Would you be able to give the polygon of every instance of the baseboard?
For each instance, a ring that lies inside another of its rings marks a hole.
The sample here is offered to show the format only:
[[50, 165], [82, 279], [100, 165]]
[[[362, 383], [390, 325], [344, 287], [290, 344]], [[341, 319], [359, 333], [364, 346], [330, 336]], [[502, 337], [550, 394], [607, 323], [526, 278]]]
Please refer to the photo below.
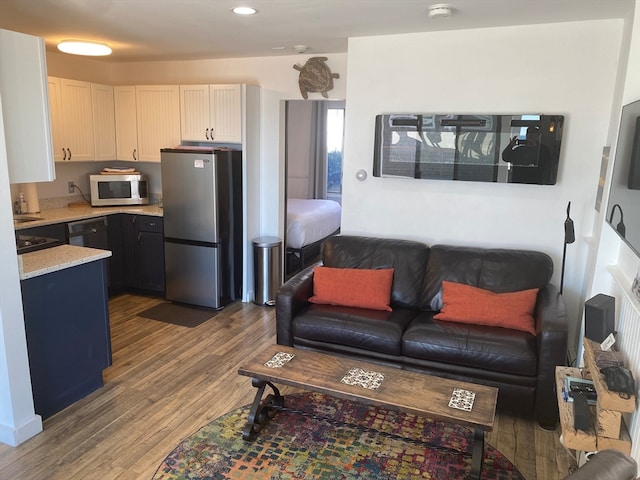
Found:
[[16, 428], [8, 425], [0, 424], [0, 442], [12, 446], [17, 446], [43, 431], [42, 424], [42, 419], [40, 415], [33, 414], [33, 417], [23, 424]]

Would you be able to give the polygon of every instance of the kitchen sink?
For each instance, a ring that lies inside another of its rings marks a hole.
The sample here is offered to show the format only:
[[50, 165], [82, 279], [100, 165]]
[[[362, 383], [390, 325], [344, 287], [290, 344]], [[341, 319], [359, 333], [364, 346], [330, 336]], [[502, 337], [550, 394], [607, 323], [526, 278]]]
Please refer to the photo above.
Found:
[[22, 215], [14, 215], [13, 219], [14, 225], [37, 221], [42, 220], [44, 220], [44, 218], [36, 216]]

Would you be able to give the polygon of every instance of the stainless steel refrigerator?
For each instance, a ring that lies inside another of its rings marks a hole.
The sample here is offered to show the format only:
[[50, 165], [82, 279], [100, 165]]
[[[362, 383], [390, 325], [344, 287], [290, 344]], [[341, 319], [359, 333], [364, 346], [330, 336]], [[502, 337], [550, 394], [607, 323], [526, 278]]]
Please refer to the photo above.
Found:
[[166, 284], [166, 298], [173, 301], [206, 307], [219, 308], [230, 302], [241, 298], [242, 280], [242, 152], [235, 150], [181, 147], [161, 150], [161, 166], [163, 205]]

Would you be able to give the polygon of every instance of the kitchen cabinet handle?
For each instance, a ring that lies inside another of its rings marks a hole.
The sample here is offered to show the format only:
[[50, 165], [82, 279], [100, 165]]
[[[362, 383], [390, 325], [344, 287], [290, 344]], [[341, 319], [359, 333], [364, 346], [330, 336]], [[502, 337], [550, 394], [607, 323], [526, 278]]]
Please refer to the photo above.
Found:
[[209, 140], [209, 128], [206, 128], [205, 135], [206, 139]]
[[66, 153], [65, 148], [62, 148], [63, 154], [63, 161], [66, 161], [67, 157]]
[[137, 149], [133, 149], [132, 156], [133, 156], [133, 160], [137, 161], [136, 155], [137, 151]]
[[68, 160], [70, 161], [72, 157], [71, 153], [69, 148], [67, 148], [68, 156]]
[[213, 141], [215, 137], [215, 133], [214, 133], [215, 131], [213, 127], [210, 130], [210, 140], [212, 140]]

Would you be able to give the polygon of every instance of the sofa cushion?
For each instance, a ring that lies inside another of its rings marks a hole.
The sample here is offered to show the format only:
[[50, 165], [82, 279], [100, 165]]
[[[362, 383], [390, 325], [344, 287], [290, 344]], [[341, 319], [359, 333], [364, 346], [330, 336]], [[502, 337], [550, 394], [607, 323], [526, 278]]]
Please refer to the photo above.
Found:
[[433, 312], [422, 312], [413, 319], [403, 335], [402, 346], [404, 356], [453, 365], [461, 365], [478, 369], [534, 377], [537, 373], [537, 358], [536, 337], [522, 331], [485, 326], [433, 320]]
[[541, 289], [548, 284], [553, 273], [553, 262], [550, 256], [541, 252], [526, 250], [488, 249], [440, 245], [431, 247], [419, 309], [437, 311], [442, 308], [442, 282], [445, 280], [469, 285], [499, 293], [519, 291], [536, 288]]
[[417, 308], [420, 300], [423, 279], [426, 267], [429, 249], [425, 244], [413, 241], [342, 235], [338, 235], [329, 238], [324, 242], [322, 252], [322, 261], [325, 266], [337, 268], [380, 269], [394, 268], [394, 279], [391, 291], [391, 307]]
[[418, 312], [414, 310], [398, 308], [391, 312], [342, 306], [312, 304], [292, 320], [292, 334], [294, 338], [294, 345], [301, 339], [332, 344], [346, 345], [355, 348], [392, 355], [401, 355], [402, 334], [407, 326]]
[[390, 294], [394, 271], [393, 269], [364, 269], [336, 268], [317, 266], [314, 270], [314, 282], [313, 287], [314, 295], [308, 300], [313, 303], [348, 306], [390, 311], [393, 309], [389, 306]]
[[441, 311], [435, 315], [434, 319], [515, 329], [527, 332], [536, 336], [534, 312], [538, 292], [537, 288], [515, 292], [510, 292], [498, 294], [491, 291], [453, 282], [443, 281], [442, 294], [443, 307]]

